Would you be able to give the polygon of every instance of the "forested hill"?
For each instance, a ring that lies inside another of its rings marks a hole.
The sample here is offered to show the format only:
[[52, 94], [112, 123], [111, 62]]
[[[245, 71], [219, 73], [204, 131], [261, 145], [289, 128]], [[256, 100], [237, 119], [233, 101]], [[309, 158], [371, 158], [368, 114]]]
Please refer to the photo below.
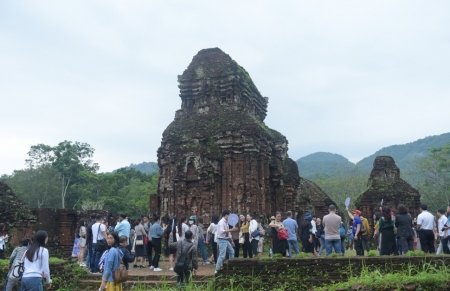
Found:
[[434, 148], [441, 147], [449, 143], [450, 143], [450, 133], [446, 133], [440, 135], [430, 136], [420, 139], [416, 141], [401, 145], [394, 145], [383, 148], [379, 150], [372, 155], [365, 158], [358, 162], [357, 165], [363, 168], [371, 170], [373, 165], [374, 160], [376, 156], [389, 156], [393, 157], [397, 165], [400, 169], [401, 173], [405, 173], [412, 168], [412, 162], [415, 158], [427, 156], [429, 153], [429, 148]]
[[356, 166], [346, 158], [341, 155], [325, 152], [317, 152], [301, 158], [296, 161], [299, 168], [300, 176], [311, 180], [318, 174], [328, 176], [333, 176], [341, 168], [353, 167]]
[[[143, 163], [135, 164], [131, 163], [130, 166], [126, 167], [123, 168], [127, 169], [131, 169], [132, 168], [137, 170], [143, 173], [147, 174], [151, 174], [160, 170], [157, 163], [153, 162], [141, 162]], [[116, 172], [118, 170], [116, 170], [112, 172]]]

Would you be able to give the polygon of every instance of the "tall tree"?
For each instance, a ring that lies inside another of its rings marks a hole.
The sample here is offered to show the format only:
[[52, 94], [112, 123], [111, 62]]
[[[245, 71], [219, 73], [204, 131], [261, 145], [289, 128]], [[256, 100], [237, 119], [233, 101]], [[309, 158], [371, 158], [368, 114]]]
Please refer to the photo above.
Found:
[[442, 205], [450, 205], [450, 143], [440, 148], [429, 148], [430, 152], [428, 156], [423, 158], [418, 158], [415, 163], [416, 170], [415, 175], [417, 181], [415, 187], [418, 188], [422, 196], [422, 200], [428, 204], [434, 209], [442, 208]]

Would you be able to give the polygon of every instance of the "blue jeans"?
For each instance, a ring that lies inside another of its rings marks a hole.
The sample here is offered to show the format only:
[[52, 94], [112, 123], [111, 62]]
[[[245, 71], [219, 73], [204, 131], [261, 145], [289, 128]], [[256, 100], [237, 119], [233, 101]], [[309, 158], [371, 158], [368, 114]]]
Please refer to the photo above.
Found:
[[42, 277], [23, 277], [21, 280], [21, 291], [43, 291]]
[[341, 240], [339, 239], [325, 239], [326, 252], [326, 256], [329, 256], [332, 252], [333, 247], [334, 249], [336, 254], [341, 254]]
[[341, 249], [343, 256], [345, 253], [345, 237], [341, 237]]
[[290, 258], [292, 258], [293, 254], [292, 255], [292, 250], [296, 253], [294, 254], [299, 254], [300, 252], [299, 253], [298, 241], [296, 240], [287, 240], [288, 244], [288, 253]]
[[321, 245], [318, 253], [319, 255], [320, 256], [325, 248], [325, 235], [321, 235], [320, 238], [320, 243]]
[[93, 251], [93, 255], [91, 257], [91, 264], [90, 266], [91, 272], [99, 272], [100, 270], [98, 265], [103, 252], [100, 252], [96, 251], [96, 243], [93, 243], [93, 248], [92, 246]]
[[224, 239], [218, 239], [218, 242], [217, 242], [219, 250], [219, 255], [216, 266], [216, 271], [218, 271], [222, 265], [225, 258], [227, 252], [230, 260], [234, 258], [234, 250], [231, 244], [228, 240]]
[[90, 243], [87, 245], [86, 252], [86, 265], [89, 269], [90, 267], [90, 260], [92, 251], [91, 248], [92, 243]]
[[207, 259], [207, 254], [206, 249], [203, 238], [199, 238], [198, 241], [198, 247], [201, 251], [203, 262], [207, 262], [208, 258]]

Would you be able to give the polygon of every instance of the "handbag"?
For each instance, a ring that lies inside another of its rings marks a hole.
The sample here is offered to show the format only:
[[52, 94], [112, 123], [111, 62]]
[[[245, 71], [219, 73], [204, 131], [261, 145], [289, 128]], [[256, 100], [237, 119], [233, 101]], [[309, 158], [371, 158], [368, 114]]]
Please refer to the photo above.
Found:
[[280, 240], [287, 240], [288, 237], [289, 239], [289, 233], [288, 235], [287, 229], [284, 228], [279, 230], [277, 236], [279, 241]]
[[100, 240], [98, 239], [100, 231], [100, 228], [101, 224], [99, 224], [99, 226], [97, 236], [97, 242], [96, 246], [95, 251], [100, 252], [102, 252], [106, 250], [107, 248], [107, 243], [105, 238], [104, 240], [104, 238]]
[[119, 283], [126, 282], [128, 279], [128, 271], [125, 266], [121, 258], [120, 257], [119, 251], [117, 248], [117, 253], [120, 263], [116, 270], [113, 271], [112, 276], [113, 274], [113, 279], [115, 283]]
[[139, 236], [136, 236], [135, 244], [136, 246], [140, 246], [144, 244], [143, 236], [141, 235], [137, 235]]
[[252, 238], [254, 238], [260, 235], [260, 233], [258, 229], [257, 229], [251, 233]]
[[11, 275], [15, 278], [20, 281], [24, 272], [24, 259], [27, 251], [25, 251], [21, 259], [18, 264], [19, 265], [14, 266], [14, 267], [12, 270]]
[[245, 242], [245, 238], [241, 230], [239, 233], [239, 244], [244, 244]]

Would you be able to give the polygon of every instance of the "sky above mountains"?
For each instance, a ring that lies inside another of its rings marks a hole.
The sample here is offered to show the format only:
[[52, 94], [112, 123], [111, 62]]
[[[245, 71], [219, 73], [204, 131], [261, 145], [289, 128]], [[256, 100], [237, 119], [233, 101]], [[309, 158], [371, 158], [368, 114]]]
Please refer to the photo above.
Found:
[[177, 78], [187, 67], [195, 54], [203, 48], [219, 47], [247, 70], [263, 96], [270, 97], [266, 125], [283, 133], [289, 139], [289, 154], [294, 160], [317, 151], [338, 153], [356, 162], [385, 146], [410, 142], [426, 136], [448, 132], [449, 127], [450, 33], [450, 1], [379, 1], [371, 3], [356, 1], [286, 1], [281, 4], [270, 1], [188, 1], [27, 1], [1, 1], [0, 6], [0, 129], [0, 175], [24, 167], [30, 145], [42, 143], [52, 145], [64, 140], [86, 142], [96, 149], [94, 160], [100, 164], [100, 171], [110, 171], [131, 163], [155, 161], [162, 134], [182, 104], [178, 95]]

